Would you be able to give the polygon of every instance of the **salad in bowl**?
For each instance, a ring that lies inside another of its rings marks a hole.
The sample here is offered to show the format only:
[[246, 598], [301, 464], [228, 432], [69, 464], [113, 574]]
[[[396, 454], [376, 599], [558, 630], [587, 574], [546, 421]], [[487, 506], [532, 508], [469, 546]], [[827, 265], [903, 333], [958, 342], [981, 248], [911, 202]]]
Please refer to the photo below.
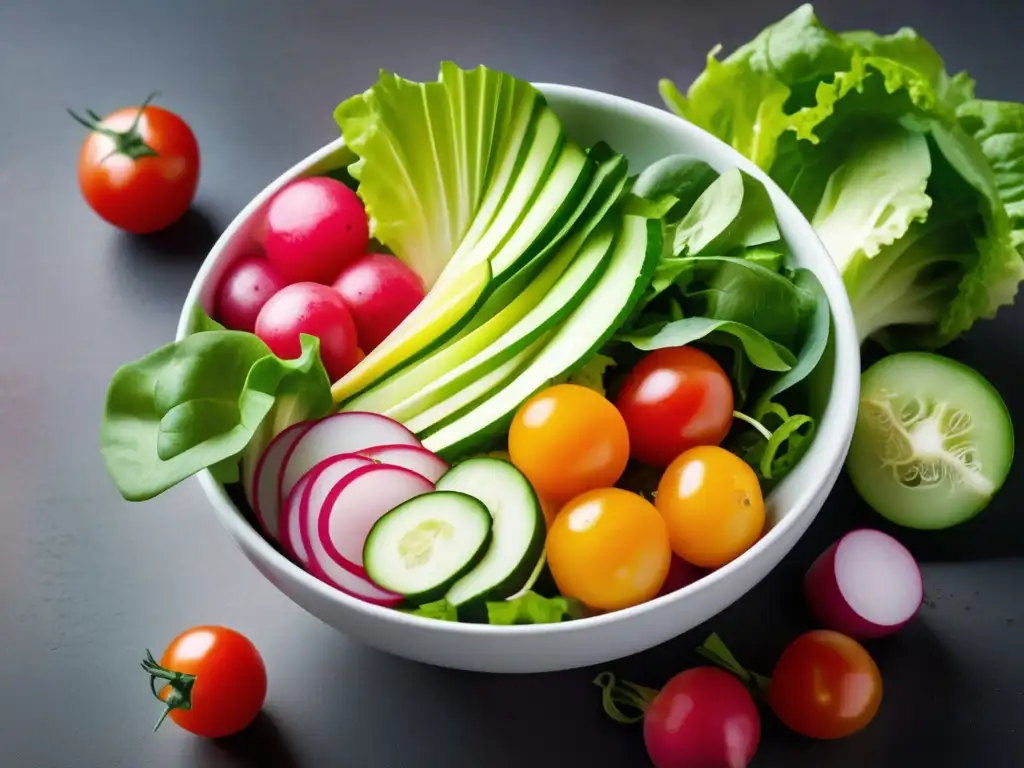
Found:
[[284, 174], [249, 205], [223, 235], [195, 280], [174, 342], [118, 369], [109, 385], [102, 429], [102, 450], [109, 473], [124, 499], [145, 501], [195, 474], [246, 556], [279, 588], [311, 612], [363, 641], [411, 658], [470, 669], [537, 671], [595, 663], [655, 645], [708, 619], [764, 577], [806, 529], [835, 481], [854, 430], [859, 370], [857, 337], [841, 279], [804, 217], [766, 175], [719, 140], [662, 110], [582, 89], [531, 84], [487, 67], [466, 70], [446, 61], [436, 81], [417, 83], [383, 71], [373, 87], [340, 103], [334, 115], [343, 137]]

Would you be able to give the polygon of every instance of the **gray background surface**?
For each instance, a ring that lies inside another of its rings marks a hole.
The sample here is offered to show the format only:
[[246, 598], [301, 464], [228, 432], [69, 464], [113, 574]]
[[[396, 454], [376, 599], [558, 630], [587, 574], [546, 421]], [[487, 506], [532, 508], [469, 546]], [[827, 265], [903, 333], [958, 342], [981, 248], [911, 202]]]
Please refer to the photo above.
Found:
[[[204, 254], [235, 213], [277, 174], [337, 135], [331, 112], [338, 101], [368, 86], [381, 66], [415, 79], [432, 77], [441, 58], [506, 69], [523, 78], [588, 86], [658, 105], [658, 78], [690, 82], [715, 41], [731, 49], [795, 6], [780, 0], [592, 0], [488, 3], [223, 0], [2, 0], [0, 15], [0, 515], [0, 765], [37, 768], [179, 766], [369, 767], [643, 766], [641, 731], [605, 719], [590, 670], [532, 677], [498, 677], [451, 672], [405, 662], [356, 645], [294, 606], [256, 573], [217, 524], [193, 480], [142, 506], [123, 503], [103, 471], [97, 439], [104, 390], [114, 368], [171, 339], [181, 302]], [[948, 533], [902, 536], [923, 562], [928, 599], [919, 619], [900, 635], [870, 645], [885, 677], [881, 714], [866, 732], [839, 743], [814, 743], [788, 734], [767, 715], [757, 767], [1024, 766], [1024, 514], [1024, 482], [1018, 470], [982, 517]], [[199, 137], [204, 166], [194, 214], [163, 235], [142, 239], [115, 232], [92, 214], [78, 196], [74, 169], [82, 132], [62, 111], [67, 106], [105, 111], [138, 101], [157, 88], [161, 103], [185, 116]], [[158, 710], [137, 663], [148, 645], [158, 654], [178, 631], [203, 621], [231, 625], [253, 638], [269, 666], [269, 691], [265, 713], [248, 733], [219, 743], [197, 740], [172, 726], [150, 734]], [[717, 630], [748, 665], [766, 672], [787, 641], [809, 625], [796, 586], [805, 566], [840, 532], [856, 524], [879, 525], [843, 479], [809, 534], [768, 580], [697, 632], [612, 668], [654, 687], [695, 660], [691, 650], [709, 630]], [[889, 31], [911, 24], [933, 41], [952, 69], [969, 68], [985, 97], [1024, 100], [1020, 61], [1024, 4], [997, 0], [868, 0], [831, 2], [816, 5], [831, 26]], [[1024, 302], [947, 349], [992, 379], [1018, 421], [1023, 417]]]

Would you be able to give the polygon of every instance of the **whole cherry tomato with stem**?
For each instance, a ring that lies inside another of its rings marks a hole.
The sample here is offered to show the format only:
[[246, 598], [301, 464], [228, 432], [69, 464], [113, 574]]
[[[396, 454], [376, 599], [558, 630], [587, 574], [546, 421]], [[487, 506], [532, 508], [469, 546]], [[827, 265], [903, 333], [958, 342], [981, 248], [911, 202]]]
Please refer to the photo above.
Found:
[[189, 125], [175, 113], [152, 104], [154, 92], [139, 106], [119, 109], [103, 117], [88, 109], [84, 118], [69, 110], [70, 116], [90, 130], [80, 149], [78, 164], [78, 183], [84, 199], [99, 216], [116, 227], [135, 234], [147, 234], [163, 229], [178, 220], [189, 209], [198, 184], [200, 159], [197, 141]]
[[[266, 670], [260, 654], [248, 638], [234, 630], [219, 626], [198, 626], [187, 630], [173, 640], [158, 663], [148, 650], [141, 667], [150, 675], [150, 686], [154, 696], [164, 704], [165, 709], [153, 730], [157, 730], [167, 717], [185, 730], [203, 737], [218, 738], [240, 732], [253, 721], [263, 706], [267, 688]], [[165, 681], [158, 691], [157, 681]]]

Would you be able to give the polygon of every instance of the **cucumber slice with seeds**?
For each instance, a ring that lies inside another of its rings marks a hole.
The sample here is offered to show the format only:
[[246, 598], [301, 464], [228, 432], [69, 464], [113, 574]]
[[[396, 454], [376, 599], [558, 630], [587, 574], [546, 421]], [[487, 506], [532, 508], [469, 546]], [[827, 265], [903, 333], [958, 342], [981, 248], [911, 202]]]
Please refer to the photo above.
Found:
[[878, 514], [899, 525], [920, 529], [943, 529], [963, 522], [982, 512], [1006, 478], [1015, 452], [1012, 420], [1000, 395], [985, 378], [966, 365], [932, 353], [908, 352], [888, 356], [869, 368], [862, 376], [860, 408], [846, 468], [858, 493]]
[[476, 498], [454, 491], [434, 491], [411, 499], [394, 508], [379, 519], [367, 537], [363, 553], [364, 566], [370, 579], [382, 588], [402, 595], [411, 603], [419, 605], [443, 597], [451, 585], [476, 565], [487, 550], [491, 535], [492, 519], [486, 507]]

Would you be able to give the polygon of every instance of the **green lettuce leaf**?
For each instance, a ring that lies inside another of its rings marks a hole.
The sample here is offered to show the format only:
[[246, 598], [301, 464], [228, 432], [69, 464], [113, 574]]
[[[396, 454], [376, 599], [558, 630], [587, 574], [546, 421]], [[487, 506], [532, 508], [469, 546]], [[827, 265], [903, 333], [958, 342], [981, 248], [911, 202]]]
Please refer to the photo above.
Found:
[[582, 607], [575, 599], [560, 597], [546, 598], [532, 591], [528, 591], [507, 601], [486, 602], [488, 622], [493, 625], [511, 625], [556, 623], [581, 617], [583, 613]]
[[451, 62], [443, 62], [437, 82], [413, 82], [383, 70], [372, 88], [343, 102], [335, 109], [335, 118], [348, 145], [360, 159], [349, 167], [350, 174], [359, 182], [358, 193], [365, 204], [373, 236], [385, 244], [419, 274], [428, 288], [432, 286], [466, 235], [481, 204], [493, 171], [493, 158], [508, 152], [504, 142], [512, 135], [513, 115], [522, 108], [530, 109], [539, 95], [532, 86], [511, 76], [482, 66], [464, 71]]
[[617, 340], [624, 341], [643, 351], [649, 351], [669, 347], [683, 346], [703, 339], [713, 334], [728, 334], [739, 342], [748, 360], [759, 368], [770, 371], [788, 371], [793, 368], [794, 356], [789, 350], [766, 337], [753, 328], [742, 323], [705, 317], [687, 317], [653, 328], [641, 329], [619, 336]]
[[101, 451], [109, 474], [123, 497], [134, 502], [149, 499], [204, 468], [211, 468], [221, 483], [238, 480], [238, 460], [275, 405], [287, 401], [290, 412], [300, 412], [304, 418], [317, 418], [328, 413], [332, 405], [329, 380], [319, 357], [318, 338], [301, 335], [301, 356], [293, 360], [280, 360], [256, 335], [239, 331], [205, 330], [165, 346], [117, 370], [109, 384], [101, 429]]
[[605, 382], [605, 378], [608, 369], [617, 366], [616, 361], [611, 357], [598, 353], [589, 358], [584, 364], [570, 374], [567, 380], [568, 382], [594, 390], [603, 396], [607, 394]]
[[437, 601], [426, 603], [415, 608], [407, 609], [401, 609], [406, 613], [436, 620], [455, 622], [459, 621], [457, 608], [449, 603], [447, 600], [442, 599]]

